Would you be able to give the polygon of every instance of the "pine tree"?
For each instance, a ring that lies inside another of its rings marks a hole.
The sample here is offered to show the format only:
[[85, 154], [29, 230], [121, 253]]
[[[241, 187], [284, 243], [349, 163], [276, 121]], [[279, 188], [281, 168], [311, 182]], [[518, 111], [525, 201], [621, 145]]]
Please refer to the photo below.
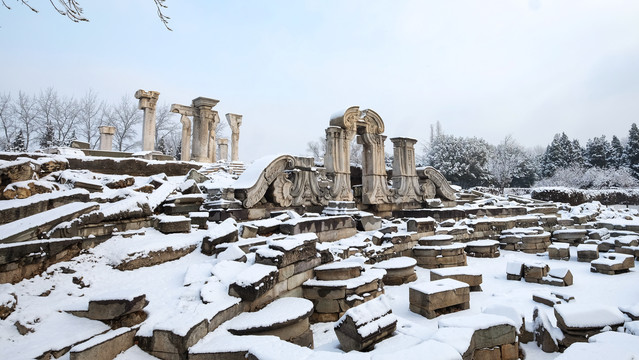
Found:
[[177, 161], [181, 160], [181, 152], [182, 150], [181, 143], [178, 143], [177, 147], [176, 148], [174, 156]]
[[45, 131], [40, 139], [40, 143], [39, 144], [41, 149], [49, 148], [55, 146], [55, 131], [52, 124], [49, 123], [45, 125]]
[[609, 160], [610, 167], [613, 167], [617, 169], [624, 166], [624, 149], [622, 144], [617, 136], [613, 135], [610, 145], [611, 145], [610, 151]]
[[158, 141], [156, 150], [166, 155], [168, 151], [168, 150], [165, 143], [164, 138], [162, 138]]
[[635, 123], [633, 123], [630, 128], [628, 141], [625, 148], [625, 156], [626, 164], [629, 168], [632, 174], [635, 178], [639, 178], [639, 129]]
[[572, 142], [571, 147], [571, 152], [570, 163], [571, 165], [575, 165], [582, 166], [584, 163], [584, 150], [580, 145], [579, 141], [575, 138]]
[[556, 134], [551, 143], [547, 148], [542, 159], [542, 175], [545, 177], [549, 177], [553, 175], [558, 168], [565, 168], [572, 164], [576, 161], [577, 154], [581, 149], [577, 142], [575, 147], [564, 132], [561, 134]]
[[26, 151], [26, 147], [24, 139], [23, 131], [21, 130], [20, 130], [11, 145], [11, 149], [10, 150], [14, 152], [24, 152]]
[[585, 151], [585, 164], [589, 167], [594, 167], [605, 168], [609, 167], [609, 157], [611, 153], [611, 147], [603, 134], [601, 137], [596, 137], [592, 139], [588, 140]]

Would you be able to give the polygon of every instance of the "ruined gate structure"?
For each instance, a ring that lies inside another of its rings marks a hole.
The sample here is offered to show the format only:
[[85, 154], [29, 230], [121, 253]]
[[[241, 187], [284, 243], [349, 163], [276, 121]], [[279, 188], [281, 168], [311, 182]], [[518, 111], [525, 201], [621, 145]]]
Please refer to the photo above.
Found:
[[[392, 138], [394, 152], [392, 182], [390, 187], [384, 156], [384, 143], [387, 137], [383, 133], [385, 128], [383, 120], [375, 111], [368, 109], [361, 110], [356, 105], [331, 117], [326, 133], [326, 150], [324, 167], [314, 167], [314, 158], [286, 155], [270, 156], [255, 161], [230, 189], [222, 189], [212, 194], [212, 198], [207, 207], [211, 209], [247, 209], [273, 207], [315, 207], [326, 206], [331, 202], [355, 202], [360, 209], [381, 213], [389, 213], [393, 210], [428, 207], [429, 204], [455, 200], [455, 193], [442, 174], [432, 167], [416, 169], [414, 146], [417, 140], [404, 137]], [[354, 192], [351, 183], [350, 158], [350, 144], [354, 137], [363, 146], [362, 185]]]

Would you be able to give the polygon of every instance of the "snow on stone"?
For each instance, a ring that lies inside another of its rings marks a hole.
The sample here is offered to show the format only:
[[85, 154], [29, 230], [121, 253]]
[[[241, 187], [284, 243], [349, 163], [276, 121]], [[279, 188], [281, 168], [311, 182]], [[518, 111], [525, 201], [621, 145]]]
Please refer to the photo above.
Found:
[[218, 224], [212, 224], [207, 231], [207, 233], [210, 237], [214, 239], [219, 238], [233, 232], [237, 230], [237, 223], [233, 218], [229, 218]]
[[598, 249], [598, 245], [594, 244], [579, 244], [577, 247], [577, 251], [597, 251]]
[[297, 247], [301, 246], [305, 243], [309, 241], [313, 241], [319, 239], [315, 233], [301, 233], [303, 234], [292, 235], [280, 240], [268, 239], [267, 241], [267, 245], [272, 245], [282, 249], [285, 251], [290, 251]]
[[177, 184], [166, 182], [154, 191], [148, 196], [148, 200], [151, 210], [155, 210], [161, 203], [165, 201], [170, 194], [177, 188]]
[[482, 313], [480, 314], [462, 316], [458, 316], [442, 318], [438, 323], [439, 327], [470, 328], [476, 330], [486, 329], [494, 326], [508, 324], [517, 327], [517, 323], [508, 317], [499, 315]]
[[240, 176], [231, 186], [235, 189], [247, 189], [255, 185], [266, 168], [269, 165], [276, 159], [283, 154], [279, 154], [277, 155], [268, 155], [258, 159], [248, 166], [245, 170]]
[[514, 307], [508, 305], [502, 304], [492, 304], [482, 309], [482, 313], [489, 314], [504, 316], [510, 319], [514, 322], [518, 332], [523, 323], [523, 314]]
[[557, 278], [561, 278], [563, 279], [566, 275], [568, 273], [569, 269], [565, 268], [551, 268], [548, 273], [549, 276]]
[[184, 276], [183, 286], [188, 286], [192, 284], [205, 281], [211, 277], [212, 273], [213, 265], [210, 263], [202, 263], [198, 264], [193, 264], [189, 265]]
[[238, 274], [242, 272], [247, 269], [251, 265], [245, 263], [233, 261], [220, 261], [214, 265], [212, 270], [212, 274], [216, 277], [223, 283], [227, 286], [234, 282]]
[[247, 255], [241, 249], [240, 247], [234, 244], [228, 244], [230, 245], [226, 246], [226, 250], [223, 251], [217, 255], [217, 259], [220, 260], [235, 260], [241, 258], [241, 257]]
[[113, 359], [116, 360], [157, 360], [158, 358], [151, 355], [147, 353], [141, 349], [136, 344], [134, 346], [121, 353]]
[[397, 320], [394, 314], [388, 314], [392, 311], [390, 305], [384, 294], [382, 296], [355, 307], [348, 309], [335, 325], [336, 327], [343, 322], [347, 316], [351, 318], [357, 327], [357, 331], [362, 337], [366, 337], [382, 328], [386, 327]]
[[431, 246], [423, 245], [418, 245], [413, 247], [413, 249], [424, 250], [451, 250], [455, 249], [466, 248], [466, 244], [464, 243], [454, 243], [450, 245], [440, 245], [442, 246], [436, 245]]
[[361, 274], [361, 276], [355, 278], [344, 280], [322, 280], [312, 279], [305, 281], [303, 285], [321, 287], [319, 286], [330, 287], [339, 287], [344, 286], [348, 289], [353, 289], [370, 282], [376, 279], [381, 279], [386, 273], [386, 271], [382, 269], [368, 269]]
[[0, 211], [9, 209], [13, 208], [24, 207], [40, 202], [58, 198], [61, 196], [71, 196], [85, 194], [90, 193], [84, 189], [70, 189], [72, 190], [58, 191], [51, 193], [36, 194], [24, 199], [13, 199], [10, 201], [0, 201]]
[[81, 352], [86, 350], [92, 347], [102, 343], [115, 337], [125, 333], [132, 329], [128, 327], [123, 327], [112, 331], [109, 331], [103, 334], [95, 336], [92, 338], [71, 348], [70, 352]]
[[591, 264], [606, 265], [611, 266], [617, 264], [622, 264], [626, 259], [631, 258], [635, 259], [633, 255], [616, 253], [612, 253], [608, 254], [603, 254], [597, 259], [591, 261]]
[[415, 346], [404, 349], [398, 349], [394, 353], [380, 354], [374, 354], [371, 358], [371, 360], [395, 360], [399, 359], [404, 360], [422, 360], [427, 358], [429, 360], [462, 360], [460, 353], [452, 346], [443, 342], [432, 340], [427, 340]]
[[410, 288], [425, 294], [433, 294], [441, 292], [470, 287], [468, 284], [460, 281], [448, 278], [438, 280], [429, 282], [423, 282], [415, 284], [410, 285]]
[[458, 267], [441, 268], [435, 269], [431, 269], [430, 272], [439, 275], [443, 277], [455, 275], [482, 275], [482, 273], [479, 269], [469, 266], [456, 266]]
[[556, 242], [558, 243], [554, 243], [548, 246], [548, 248], [561, 249], [566, 249], [570, 248], [570, 244], [566, 243], [560, 243]]
[[566, 349], [563, 354], [557, 357], [556, 360], [594, 360], [603, 359], [626, 360], [636, 360], [639, 356], [639, 337], [627, 334], [615, 332], [605, 332], [590, 337], [588, 343], [575, 343]]
[[249, 267], [238, 274], [235, 281], [239, 286], [245, 287], [254, 284], [263, 278], [272, 273], [278, 271], [277, 267], [268, 265], [258, 264], [254, 264]]
[[239, 315], [229, 321], [226, 325], [228, 329], [243, 330], [258, 328], [266, 328], [276, 324], [281, 324], [298, 318], [313, 311], [313, 303], [309, 300], [301, 298], [287, 297], [289, 298], [281, 298], [274, 301], [262, 309], [256, 312], [246, 312]]
[[632, 314], [632, 316], [637, 317], [639, 317], [639, 303], [635, 303], [634, 305], [626, 306], [619, 306], [619, 308], [622, 312]]
[[497, 245], [500, 243], [499, 242], [495, 240], [481, 239], [483, 240], [477, 240], [471, 241], [464, 243], [468, 246], [492, 246]]
[[583, 328], [593, 328], [604, 327], [608, 325], [624, 323], [625, 319], [622, 313], [615, 307], [597, 304], [571, 303], [559, 304], [554, 307], [555, 311], [563, 318], [565, 323], [568, 327]]
[[471, 328], [443, 327], [440, 327], [433, 335], [431, 339], [447, 344], [452, 347], [460, 354], [466, 353], [472, 341], [472, 338], [475, 332], [475, 330]]
[[626, 322], [624, 325], [624, 332], [632, 335], [639, 336], [639, 321], [632, 321], [630, 322]]
[[521, 261], [516, 260], [512, 260], [507, 263], [506, 272], [507, 274], [516, 275], [521, 275], [522, 267], [524, 263]]
[[385, 269], [399, 269], [409, 267], [416, 265], [417, 261], [413, 258], [407, 257], [397, 257], [374, 264], [374, 268]]
[[316, 267], [315, 270], [319, 271], [328, 270], [341, 269], [354, 268], [358, 268], [363, 269], [362, 265], [360, 263], [352, 261], [334, 261], [336, 262], [329, 263]]

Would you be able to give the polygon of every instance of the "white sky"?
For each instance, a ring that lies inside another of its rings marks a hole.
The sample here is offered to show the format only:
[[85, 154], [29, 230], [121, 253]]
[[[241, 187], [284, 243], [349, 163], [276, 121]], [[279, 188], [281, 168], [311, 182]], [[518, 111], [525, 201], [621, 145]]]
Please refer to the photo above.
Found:
[[30, 1], [41, 13], [34, 14], [14, 0], [5, 0], [14, 10], [0, 9], [0, 92], [37, 92], [51, 86], [63, 95], [82, 96], [90, 87], [111, 102], [140, 88], [160, 91], [160, 103], [189, 104], [194, 97], [205, 96], [221, 100], [215, 109], [222, 115], [228, 112], [244, 114], [240, 143], [240, 158], [247, 161], [272, 153], [304, 154], [307, 142], [323, 136], [331, 113], [354, 105], [375, 110], [384, 118], [388, 137], [407, 136], [425, 141], [429, 136], [429, 125], [440, 120], [445, 133], [482, 137], [494, 145], [510, 133], [524, 146], [547, 145], [555, 133], [564, 132], [582, 142], [599, 135], [626, 137], [631, 123], [639, 121], [639, 2], [634, 0], [501, 0], [377, 1], [373, 0], [205, 1], [166, 0], [173, 32], [166, 31], [156, 15], [153, 0], [80, 1], [90, 22], [76, 24], [55, 13], [48, 1]]

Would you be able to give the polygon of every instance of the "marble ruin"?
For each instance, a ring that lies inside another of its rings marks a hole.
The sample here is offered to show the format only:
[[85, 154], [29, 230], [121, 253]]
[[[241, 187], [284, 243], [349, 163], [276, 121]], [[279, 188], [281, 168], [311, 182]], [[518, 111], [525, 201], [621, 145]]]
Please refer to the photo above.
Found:
[[[11, 338], [0, 345], [0, 357], [38, 358], [111, 359], [123, 352], [137, 352], [127, 358], [150, 356], [162, 359], [328, 359], [353, 350], [362, 359], [414, 358], [420, 356], [459, 359], [515, 360], [525, 358], [524, 347], [539, 346], [543, 352], [571, 351], [572, 345], [597, 346], [597, 336], [635, 336], [639, 331], [639, 304], [611, 305], [575, 303], [590, 280], [607, 291], [605, 297], [616, 297], [604, 285], [611, 276], [625, 288], [634, 286], [635, 261], [639, 254], [639, 213], [593, 205], [581, 207], [513, 196], [499, 197], [475, 190], [463, 191], [453, 187], [435, 167], [416, 167], [415, 138], [393, 137], [392, 174], [384, 162], [385, 124], [377, 112], [353, 106], [331, 117], [327, 123], [324, 165], [307, 156], [283, 155], [265, 156], [238, 172], [241, 114], [225, 114], [232, 133], [230, 139], [216, 137], [218, 100], [198, 96], [190, 105], [171, 104], [171, 111], [181, 115], [181, 161], [150, 161], [138, 158], [55, 157], [42, 153], [0, 155], [0, 329]], [[138, 90], [135, 95], [144, 114], [143, 150], [153, 152], [157, 91]], [[100, 126], [100, 155], [110, 154], [115, 127]], [[362, 169], [351, 167], [351, 140], [362, 144]], [[64, 335], [51, 342], [51, 329], [63, 329]]]

